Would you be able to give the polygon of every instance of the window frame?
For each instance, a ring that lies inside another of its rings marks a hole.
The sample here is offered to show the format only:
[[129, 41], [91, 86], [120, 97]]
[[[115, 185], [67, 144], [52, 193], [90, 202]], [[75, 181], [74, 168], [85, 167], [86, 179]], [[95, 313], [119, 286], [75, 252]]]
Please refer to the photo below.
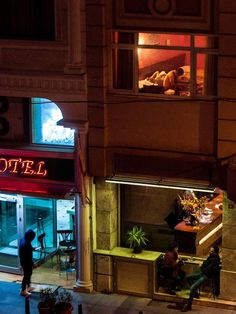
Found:
[[[195, 92], [196, 87], [197, 69], [197, 55], [201, 53], [212, 56], [218, 56], [218, 48], [216, 47], [195, 47], [195, 38], [198, 36], [204, 36], [208, 39], [212, 38], [216, 40], [218, 39], [217, 35], [212, 34], [200, 33], [191, 33], [177, 32], [179, 33], [167, 32], [133, 31], [127, 30], [112, 30], [110, 38], [111, 39], [110, 60], [110, 79], [109, 92], [113, 93], [133, 95], [148, 96], [154, 96], [160, 98], [192, 99], [193, 98], [202, 99], [215, 99], [217, 96], [217, 86], [215, 89], [215, 95], [200, 95]], [[153, 93], [140, 93], [138, 84], [139, 80], [139, 70], [138, 63], [139, 63], [137, 50], [138, 48], [150, 49], [189, 51], [190, 55], [190, 66], [191, 70], [190, 81], [190, 96], [169, 95]], [[131, 50], [133, 53], [133, 89], [122, 89], [114, 87], [113, 76], [113, 50], [117, 49]], [[190, 36], [190, 46], [152, 45], [142, 44], [138, 44], [139, 33], [156, 34], [185, 35]], [[113, 33], [130, 33], [134, 34], [134, 44], [120, 43], [113, 43]], [[211, 76], [208, 80], [215, 78]], [[215, 74], [217, 69], [214, 66]], [[216, 46], [219, 44], [214, 44]], [[216, 61], [217, 64], [217, 58]]]
[[[54, 102], [48, 98], [40, 97], [32, 97], [29, 99], [30, 103], [30, 113], [29, 111], [30, 117], [30, 126], [31, 124], [30, 131], [30, 143], [32, 146], [41, 147], [53, 148], [57, 149], [68, 150], [68, 151], [73, 150], [74, 152], [75, 148], [75, 135], [76, 133], [74, 129], [74, 142], [72, 145], [62, 144], [45, 143], [41, 142], [42, 143], [36, 142], [35, 142], [33, 133], [35, 132], [34, 129], [33, 122], [34, 124], [33, 111], [33, 106], [38, 103], [36, 102], [34, 102], [33, 99], [39, 99], [48, 101], [49, 103], [51, 102], [56, 105], [59, 109], [61, 112], [60, 106], [55, 102]], [[42, 101], [42, 103], [45, 103], [45, 101]]]

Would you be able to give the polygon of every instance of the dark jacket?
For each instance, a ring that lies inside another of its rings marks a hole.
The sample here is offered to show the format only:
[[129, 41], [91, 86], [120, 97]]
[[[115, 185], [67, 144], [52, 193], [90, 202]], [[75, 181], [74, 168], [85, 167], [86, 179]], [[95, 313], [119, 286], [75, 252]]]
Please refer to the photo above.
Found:
[[207, 276], [208, 278], [215, 279], [219, 276], [220, 268], [220, 258], [218, 254], [210, 254], [206, 260], [205, 260], [200, 268], [203, 274]]
[[20, 240], [19, 251], [20, 263], [22, 267], [32, 267], [33, 265], [33, 253], [32, 255], [33, 249], [31, 243], [35, 237], [35, 232], [32, 230], [28, 230], [25, 234], [23, 238]]

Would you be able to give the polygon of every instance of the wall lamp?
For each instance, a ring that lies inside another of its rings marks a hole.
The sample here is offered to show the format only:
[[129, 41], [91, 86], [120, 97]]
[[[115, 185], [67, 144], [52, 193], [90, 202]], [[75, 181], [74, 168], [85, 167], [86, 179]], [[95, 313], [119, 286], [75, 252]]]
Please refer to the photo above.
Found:
[[214, 192], [216, 187], [215, 187], [211, 185], [196, 184], [188, 182], [174, 181], [167, 180], [165, 179], [161, 179], [158, 181], [156, 181], [149, 179], [130, 178], [114, 176], [115, 177], [109, 178], [108, 177], [105, 181], [108, 183], [124, 184], [127, 185], [142, 186], [160, 188], [170, 189], [183, 190], [188, 190], [202, 192], [212, 193]]

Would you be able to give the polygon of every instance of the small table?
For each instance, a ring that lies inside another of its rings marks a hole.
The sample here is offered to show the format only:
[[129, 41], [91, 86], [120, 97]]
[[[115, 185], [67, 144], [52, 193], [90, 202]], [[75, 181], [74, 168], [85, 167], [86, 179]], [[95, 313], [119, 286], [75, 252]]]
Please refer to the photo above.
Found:
[[59, 249], [59, 262], [60, 272], [66, 272], [66, 277], [68, 280], [68, 273], [73, 272], [75, 272], [75, 263], [76, 251], [76, 247], [74, 246], [75, 247], [70, 247], [66, 248], [62, 247]]

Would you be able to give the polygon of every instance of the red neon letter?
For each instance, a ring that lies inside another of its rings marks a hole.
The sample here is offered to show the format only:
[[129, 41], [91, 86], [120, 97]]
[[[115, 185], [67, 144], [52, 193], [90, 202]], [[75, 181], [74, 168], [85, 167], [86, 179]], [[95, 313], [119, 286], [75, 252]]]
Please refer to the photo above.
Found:
[[37, 163], [35, 174], [42, 176], [46, 176], [47, 172], [47, 170], [45, 170], [44, 171], [43, 166], [45, 166], [45, 162], [44, 161], [40, 161], [39, 163], [38, 161], [38, 165]]
[[12, 173], [18, 173], [19, 171], [17, 168], [20, 162], [21, 162], [21, 158], [17, 159], [10, 159], [8, 160], [8, 164], [9, 172]]
[[23, 169], [21, 173], [25, 174], [32, 175], [34, 174], [34, 170], [32, 170], [32, 166], [34, 163], [34, 161], [30, 160], [26, 160], [22, 161], [22, 168], [26, 167], [25, 168], [24, 171]]
[[3, 170], [0, 169], [0, 173], [3, 172], [5, 172], [7, 169], [7, 160], [4, 158], [0, 158], [0, 162], [3, 162], [4, 164]]

